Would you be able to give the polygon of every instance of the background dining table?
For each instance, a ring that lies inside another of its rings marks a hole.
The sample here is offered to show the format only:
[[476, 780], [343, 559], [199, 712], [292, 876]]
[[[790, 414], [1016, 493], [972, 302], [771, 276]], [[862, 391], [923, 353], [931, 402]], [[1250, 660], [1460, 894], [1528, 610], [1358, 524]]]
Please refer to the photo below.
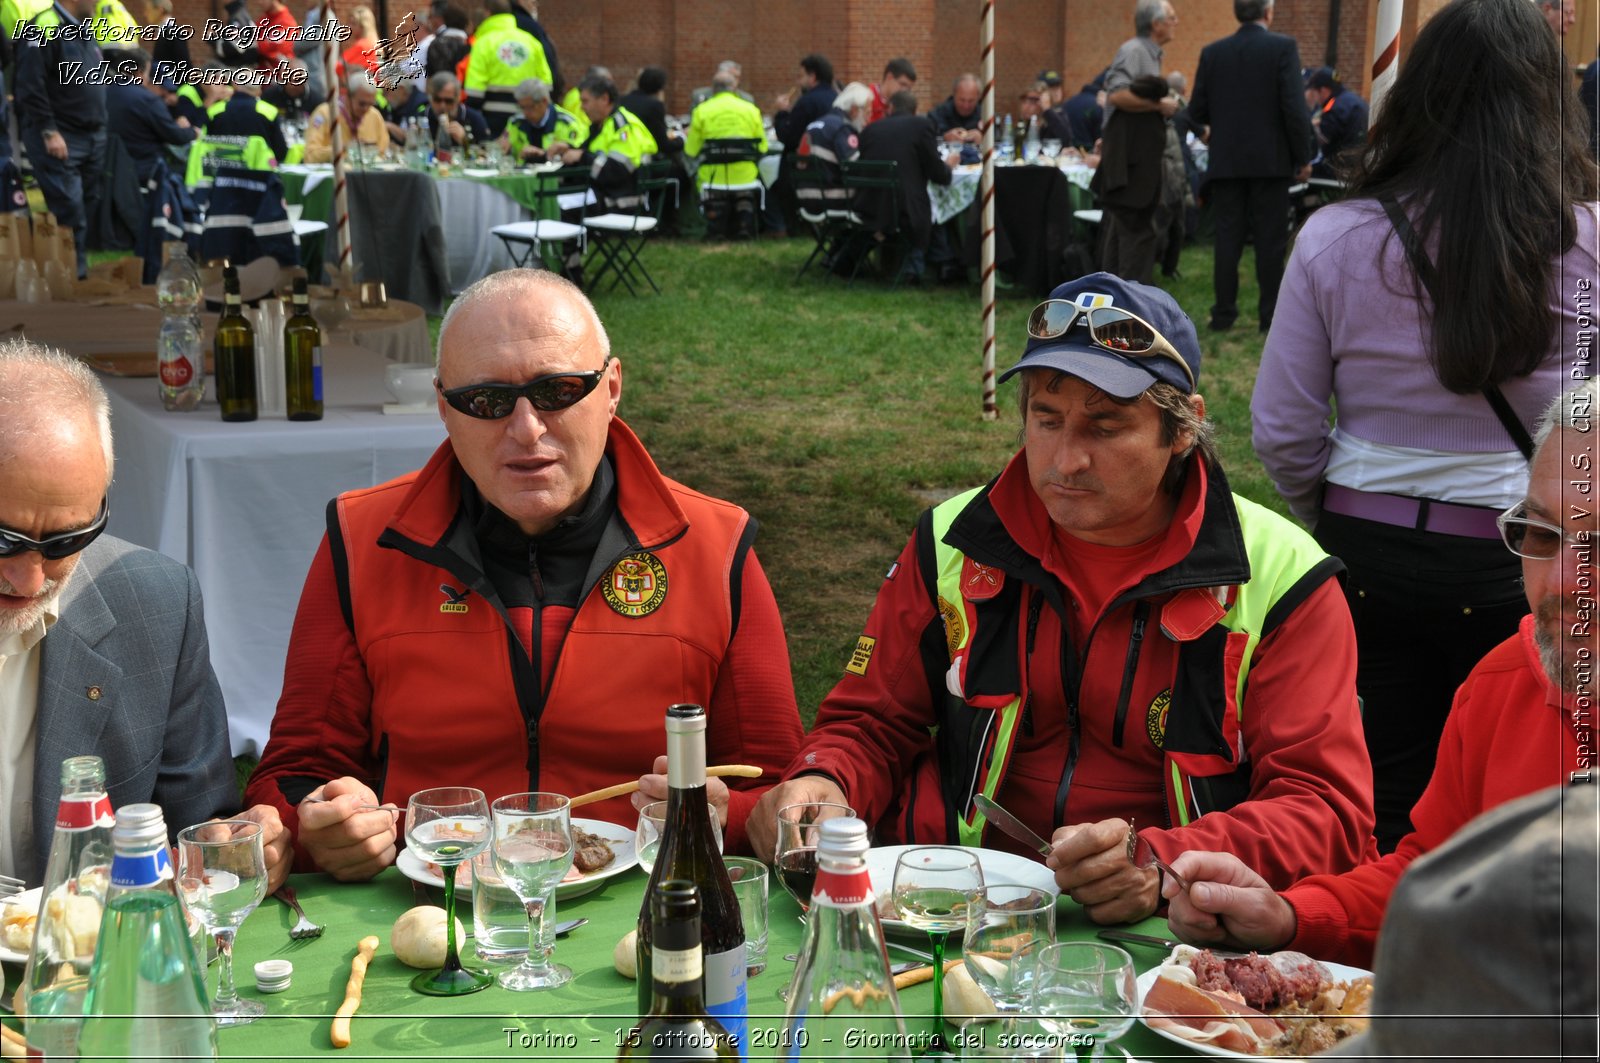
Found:
[[[575, 979], [557, 990], [512, 993], [497, 984], [467, 997], [428, 997], [408, 986], [416, 971], [399, 963], [388, 943], [391, 924], [414, 904], [413, 884], [392, 866], [367, 883], [342, 884], [321, 873], [290, 878], [309, 917], [327, 928], [319, 938], [292, 941], [287, 932], [296, 920], [288, 907], [269, 897], [242, 924], [235, 945], [235, 968], [241, 996], [261, 1001], [267, 1009], [264, 1019], [219, 1031], [220, 1057], [225, 1060], [306, 1058], [454, 1060], [591, 1060], [616, 1058], [620, 1040], [637, 1020], [636, 986], [612, 968], [612, 948], [637, 922], [647, 877], [638, 867], [611, 879], [599, 890], [560, 904], [550, 918], [586, 917], [590, 922], [557, 941], [553, 959], [573, 969]], [[785, 1006], [778, 996], [795, 967], [783, 957], [799, 950], [804, 929], [798, 904], [774, 883], [771, 890], [767, 968], [748, 982], [750, 1044], [747, 1059], [780, 1059]], [[371, 933], [382, 942], [368, 970], [349, 1049], [334, 1049], [328, 1039], [332, 1015], [341, 1003], [358, 941]], [[1141, 1060], [1198, 1058], [1136, 1024], [1117, 1044]], [[931, 1030], [931, 981], [899, 992], [909, 1035]], [[270, 994], [256, 990], [251, 972], [256, 961], [285, 958], [295, 966], [288, 990]], [[1094, 941], [1098, 928], [1065, 896], [1057, 909], [1058, 939]], [[1165, 951], [1142, 945], [1126, 945], [1141, 973], [1160, 964]], [[458, 915], [471, 934], [470, 890], [457, 895]], [[1165, 936], [1165, 920], [1151, 918], [1129, 929]], [[883, 1059], [882, 1053], [840, 1051], [842, 1056]], [[463, 944], [463, 958], [477, 966], [470, 940]], [[915, 947], [927, 948], [925, 934], [905, 939]], [[7, 967], [8, 992], [14, 990], [18, 972]], [[442, 889], [431, 889], [433, 903], [442, 904]], [[891, 947], [891, 962], [908, 958]], [[961, 954], [953, 942], [948, 957]], [[209, 971], [214, 992], [217, 971]]]

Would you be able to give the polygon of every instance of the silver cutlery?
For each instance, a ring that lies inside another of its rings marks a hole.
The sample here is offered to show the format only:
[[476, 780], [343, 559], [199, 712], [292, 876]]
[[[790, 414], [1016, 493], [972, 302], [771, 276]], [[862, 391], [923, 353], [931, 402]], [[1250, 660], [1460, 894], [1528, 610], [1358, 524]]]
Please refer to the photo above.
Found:
[[1105, 940], [1145, 945], [1169, 950], [1177, 947], [1181, 944], [1178, 940], [1114, 929], [1101, 929], [1097, 936]]
[[974, 796], [974, 802], [979, 811], [1007, 835], [1027, 845], [1043, 856], [1048, 857], [1051, 851], [1051, 845], [1040, 837], [1024, 824], [1021, 820], [988, 797], [980, 793]]
[[1141, 870], [1147, 870], [1153, 867], [1171, 878], [1187, 893], [1189, 887], [1189, 882], [1158, 857], [1149, 843], [1137, 834], [1134, 823], [1130, 820], [1126, 845], [1128, 860]]
[[553, 936], [560, 937], [586, 924], [589, 920], [585, 917], [577, 918], [556, 923], [552, 928]]
[[10, 876], [0, 875], [0, 899], [20, 894], [25, 891], [26, 885], [24, 881]]
[[294, 890], [289, 885], [283, 885], [273, 895], [291, 907], [298, 917], [298, 921], [289, 931], [289, 935], [292, 940], [303, 940], [321, 937], [324, 927], [311, 921], [300, 906]]

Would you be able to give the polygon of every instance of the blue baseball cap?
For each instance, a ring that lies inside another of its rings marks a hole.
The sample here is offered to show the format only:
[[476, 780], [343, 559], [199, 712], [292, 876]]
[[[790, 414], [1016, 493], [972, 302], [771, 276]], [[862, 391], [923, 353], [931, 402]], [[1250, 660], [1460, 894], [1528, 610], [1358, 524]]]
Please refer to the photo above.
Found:
[[1025, 369], [1042, 368], [1068, 373], [1117, 398], [1133, 399], [1158, 382], [1171, 384], [1187, 395], [1198, 387], [1201, 363], [1201, 350], [1193, 322], [1166, 291], [1100, 271], [1056, 287], [1049, 300], [1069, 302], [1083, 310], [1105, 307], [1119, 308], [1151, 325], [1178, 353], [1196, 381], [1193, 388], [1182, 367], [1166, 356], [1126, 355], [1092, 343], [1086, 319], [1076, 320], [1064, 335], [1050, 339], [1029, 338], [1021, 358], [999, 376], [1001, 382]]

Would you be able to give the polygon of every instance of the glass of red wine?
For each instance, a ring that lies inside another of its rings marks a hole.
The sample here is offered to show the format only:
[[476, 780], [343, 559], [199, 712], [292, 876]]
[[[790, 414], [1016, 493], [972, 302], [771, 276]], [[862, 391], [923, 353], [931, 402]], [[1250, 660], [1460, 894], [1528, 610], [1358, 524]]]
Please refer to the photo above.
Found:
[[[804, 802], [783, 806], [776, 813], [777, 834], [773, 860], [775, 874], [779, 881], [800, 907], [802, 923], [808, 913], [817, 874], [816, 852], [821, 823], [830, 818], [855, 816], [855, 810], [843, 804], [819, 802]], [[779, 999], [788, 1001], [787, 987], [779, 991]]]

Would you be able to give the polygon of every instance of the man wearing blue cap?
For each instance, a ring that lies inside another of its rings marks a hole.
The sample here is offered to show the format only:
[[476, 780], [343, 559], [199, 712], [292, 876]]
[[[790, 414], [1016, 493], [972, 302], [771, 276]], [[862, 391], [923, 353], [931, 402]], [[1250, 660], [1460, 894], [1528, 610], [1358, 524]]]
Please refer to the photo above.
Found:
[[995, 479], [927, 511], [888, 574], [862, 635], [783, 784], [767, 794], [746, 823], [758, 852], [771, 852], [774, 810], [788, 803], [844, 802], [877, 828], [879, 842], [985, 845], [1032, 853], [992, 828], [973, 803], [979, 792], [998, 802], [1047, 839], [1056, 880], [1099, 923], [1137, 920], [1157, 910], [1161, 872], [1135, 867], [1129, 855], [1139, 839], [1165, 859], [1208, 839], [1284, 885], [1321, 870], [1351, 868], [1373, 853], [1371, 779], [1355, 692], [1355, 635], [1336, 576], [1341, 568], [1297, 526], [1229, 492], [1197, 385], [1201, 356], [1193, 324], [1166, 292], [1100, 272], [1062, 286], [1032, 312], [1024, 355], [1002, 378], [1019, 377], [1023, 447]]

